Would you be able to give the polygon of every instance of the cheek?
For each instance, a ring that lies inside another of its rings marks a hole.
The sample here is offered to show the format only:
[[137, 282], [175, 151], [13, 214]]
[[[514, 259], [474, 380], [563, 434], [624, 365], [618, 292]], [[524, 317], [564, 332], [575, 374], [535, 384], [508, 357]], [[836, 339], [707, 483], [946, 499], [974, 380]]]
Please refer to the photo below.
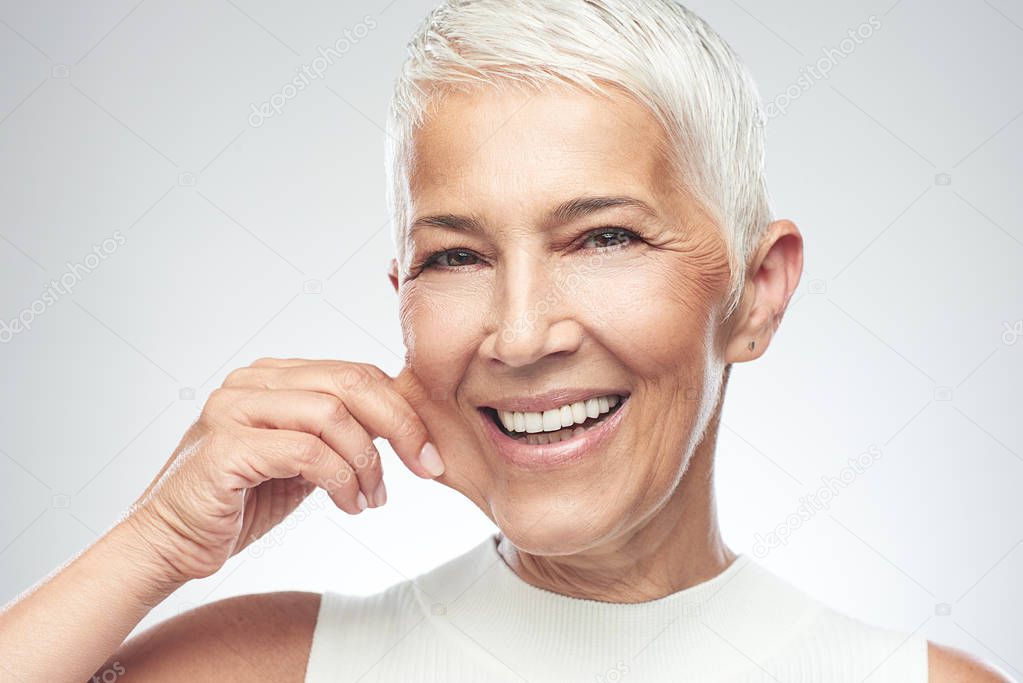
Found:
[[489, 297], [483, 294], [481, 286], [446, 287], [441, 283], [428, 282], [421, 278], [404, 284], [400, 299], [400, 317], [403, 336], [408, 353], [405, 361], [431, 390], [447, 390], [458, 384], [465, 368], [471, 361], [479, 345], [482, 326]]
[[707, 354], [711, 352], [708, 341], [717, 308], [717, 286], [698, 272], [688, 273], [687, 265], [679, 255], [654, 252], [594, 270], [575, 288], [578, 311], [589, 331], [614, 354], [617, 360], [644, 378], [655, 380], [677, 379], [689, 369], [702, 373]]

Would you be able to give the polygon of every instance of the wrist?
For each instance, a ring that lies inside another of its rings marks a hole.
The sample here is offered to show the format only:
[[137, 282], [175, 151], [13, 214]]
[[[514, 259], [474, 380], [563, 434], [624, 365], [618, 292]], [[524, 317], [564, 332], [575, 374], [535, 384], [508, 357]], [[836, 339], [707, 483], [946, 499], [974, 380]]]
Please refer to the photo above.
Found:
[[149, 609], [155, 606], [189, 580], [178, 571], [152, 539], [152, 535], [145, 522], [136, 515], [130, 515], [116, 524], [104, 538], [103, 541], [111, 553], [125, 563], [132, 592], [141, 605]]

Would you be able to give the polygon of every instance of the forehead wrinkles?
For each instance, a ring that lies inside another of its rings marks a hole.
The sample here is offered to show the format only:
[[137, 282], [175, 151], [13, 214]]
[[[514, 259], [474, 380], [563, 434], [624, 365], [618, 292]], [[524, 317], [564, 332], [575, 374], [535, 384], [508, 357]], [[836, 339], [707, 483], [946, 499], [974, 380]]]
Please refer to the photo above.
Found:
[[[653, 114], [626, 94], [614, 90], [607, 96], [597, 96], [569, 85], [557, 86], [551, 85], [535, 93], [495, 86], [484, 87], [468, 92], [451, 92], [437, 97], [419, 128], [413, 134], [412, 146], [421, 149], [428, 145], [433, 155], [446, 165], [458, 161], [457, 157], [492, 152], [495, 145], [510, 143], [508, 147], [532, 154], [543, 153], [542, 144], [555, 147], [563, 141], [591, 141], [609, 149], [617, 142], [625, 155], [634, 154], [639, 142], [653, 142], [656, 137], [663, 137], [663, 131]], [[440, 159], [438, 152], [448, 152], [447, 158]]]
[[[649, 111], [626, 95], [612, 100], [574, 91], [539, 94], [540, 103], [501, 102], [501, 93], [485, 90], [473, 95], [453, 93], [436, 107], [413, 136], [409, 167], [409, 223], [419, 216], [449, 213], [476, 216], [490, 229], [519, 234], [536, 227], [547, 209], [570, 197], [591, 194], [641, 196], [654, 205], [666, 226], [683, 235], [707, 229], [721, 231], [716, 222], [681, 184], [668, 140], [659, 122]], [[511, 112], [511, 116], [499, 117], [493, 112]], [[553, 135], [550, 114], [555, 115]]]

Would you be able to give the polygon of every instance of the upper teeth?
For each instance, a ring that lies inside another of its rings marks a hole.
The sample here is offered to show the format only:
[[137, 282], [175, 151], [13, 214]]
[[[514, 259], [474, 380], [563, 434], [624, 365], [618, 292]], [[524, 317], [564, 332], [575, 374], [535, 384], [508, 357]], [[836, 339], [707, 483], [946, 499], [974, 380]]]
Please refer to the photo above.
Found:
[[588, 418], [595, 418], [608, 411], [619, 403], [620, 399], [618, 395], [609, 395], [570, 404], [540, 412], [497, 411], [501, 422], [507, 431], [532, 433], [557, 431], [563, 428], [584, 422]]

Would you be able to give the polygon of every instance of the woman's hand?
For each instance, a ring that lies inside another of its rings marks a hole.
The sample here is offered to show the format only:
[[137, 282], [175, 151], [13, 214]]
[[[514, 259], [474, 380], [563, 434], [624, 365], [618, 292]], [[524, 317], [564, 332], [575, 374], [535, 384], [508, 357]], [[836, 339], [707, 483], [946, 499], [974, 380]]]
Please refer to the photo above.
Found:
[[411, 392], [414, 382], [392, 378], [373, 365], [332, 361], [260, 359], [248, 367], [231, 371], [220, 389], [215, 390], [161, 472], [132, 508], [126, 522], [139, 532], [139, 540], [167, 575], [160, 579], [175, 584], [212, 574], [231, 557], [279, 523], [316, 487], [324, 489], [337, 506], [353, 515], [368, 507], [382, 505], [386, 499], [379, 456], [372, 439], [387, 438], [402, 461], [417, 475], [428, 479], [443, 473], [443, 466], [422, 421], [401, 391]]
[[424, 387], [407, 367], [394, 379], [372, 365], [327, 361], [265, 359], [233, 372], [213, 394], [162, 470], [124, 518], [74, 560], [0, 611], [0, 679], [42, 681], [87, 680], [149, 611], [184, 582], [214, 573], [227, 559], [282, 520], [317, 486], [324, 488], [338, 506], [350, 513], [360, 513], [362, 499], [376, 506], [384, 501], [379, 455], [372, 439], [386, 437], [402, 460], [418, 477], [438, 476], [444, 468], [419, 416], [431, 407]]

